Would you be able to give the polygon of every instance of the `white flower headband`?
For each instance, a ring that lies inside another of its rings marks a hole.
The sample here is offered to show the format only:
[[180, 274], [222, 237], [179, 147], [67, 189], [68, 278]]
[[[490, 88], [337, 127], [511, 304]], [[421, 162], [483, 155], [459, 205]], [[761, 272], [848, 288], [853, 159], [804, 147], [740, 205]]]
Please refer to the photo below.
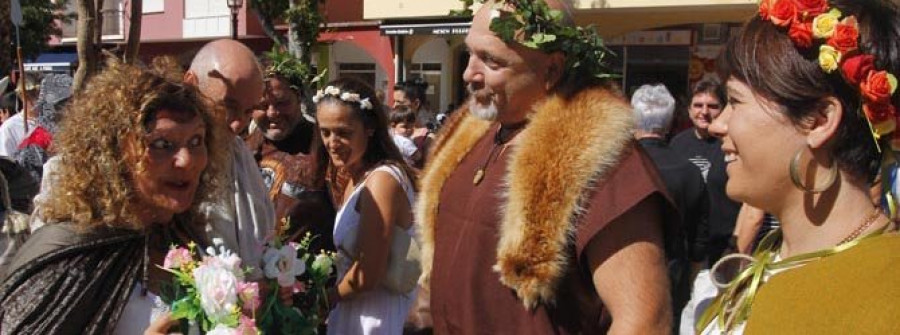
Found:
[[362, 110], [370, 110], [374, 108], [369, 98], [361, 99], [361, 97], [358, 93], [344, 92], [333, 86], [328, 86], [324, 89], [318, 90], [316, 94], [312, 99], [313, 103], [318, 103], [323, 97], [330, 96], [337, 97], [341, 100], [346, 102], [357, 103], [359, 104]]

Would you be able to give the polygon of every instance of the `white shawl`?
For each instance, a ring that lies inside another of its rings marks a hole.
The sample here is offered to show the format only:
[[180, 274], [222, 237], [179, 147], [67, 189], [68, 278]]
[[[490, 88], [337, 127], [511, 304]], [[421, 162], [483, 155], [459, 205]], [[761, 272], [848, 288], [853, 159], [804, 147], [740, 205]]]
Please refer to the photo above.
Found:
[[221, 200], [203, 207], [208, 219], [207, 235], [213, 240], [214, 244], [222, 244], [228, 249], [237, 253], [242, 261], [242, 266], [253, 267], [248, 279], [253, 280], [263, 278], [261, 272], [264, 241], [274, 232], [275, 222], [275, 215], [274, 206], [268, 197], [268, 192], [265, 186], [258, 166], [251, 153], [240, 138], [236, 137], [232, 149], [232, 172], [229, 177], [231, 187], [229, 191], [224, 193]]

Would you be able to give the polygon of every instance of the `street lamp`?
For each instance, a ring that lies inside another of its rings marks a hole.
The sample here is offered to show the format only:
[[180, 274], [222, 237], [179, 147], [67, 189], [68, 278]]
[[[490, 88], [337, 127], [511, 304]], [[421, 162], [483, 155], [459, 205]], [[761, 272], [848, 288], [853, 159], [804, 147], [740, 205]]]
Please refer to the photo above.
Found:
[[238, 38], [238, 13], [241, 7], [243, 6], [244, 0], [227, 0], [227, 6], [230, 8], [232, 21], [232, 39], [237, 40]]

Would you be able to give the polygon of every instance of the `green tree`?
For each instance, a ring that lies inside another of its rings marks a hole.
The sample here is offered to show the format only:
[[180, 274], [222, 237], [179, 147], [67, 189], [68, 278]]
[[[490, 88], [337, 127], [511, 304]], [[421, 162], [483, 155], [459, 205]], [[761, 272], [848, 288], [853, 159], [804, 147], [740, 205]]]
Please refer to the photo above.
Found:
[[[68, 0], [51, 1], [47, 0], [20, 0], [23, 18], [23, 26], [19, 28], [21, 46], [23, 51], [23, 56], [26, 60], [35, 58], [42, 52], [48, 48], [48, 42], [51, 36], [61, 36], [61, 29], [58, 23], [63, 22], [68, 22], [71, 18], [62, 14]], [[10, 0], [0, 0], [0, 50], [0, 77], [7, 75], [13, 68], [16, 59], [15, 30], [10, 18]]]
[[[249, 7], [257, 16], [265, 32], [276, 44], [275, 50], [267, 55], [280, 70], [296, 74], [301, 84], [300, 90], [306, 98], [304, 102], [308, 108], [312, 107], [309, 100], [314, 90], [315, 84], [321, 77], [312, 72], [311, 57], [313, 49], [317, 44], [319, 35], [325, 20], [319, 9], [324, 5], [325, 0], [249, 0]], [[288, 31], [287, 36], [279, 34], [274, 27], [278, 23], [288, 23]], [[282, 52], [285, 46], [289, 54]]]

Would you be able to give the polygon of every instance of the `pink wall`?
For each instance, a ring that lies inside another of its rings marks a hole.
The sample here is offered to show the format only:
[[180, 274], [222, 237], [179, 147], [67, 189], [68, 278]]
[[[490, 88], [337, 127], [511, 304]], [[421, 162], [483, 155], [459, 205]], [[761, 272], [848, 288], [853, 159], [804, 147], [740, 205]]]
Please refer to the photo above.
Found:
[[[184, 0], [165, 0], [164, 7], [164, 11], [160, 13], [148, 13], [143, 15], [141, 27], [141, 41], [168, 40], [181, 39], [183, 28], [182, 22], [184, 15]], [[128, 19], [126, 14], [126, 28], [128, 25]]]

